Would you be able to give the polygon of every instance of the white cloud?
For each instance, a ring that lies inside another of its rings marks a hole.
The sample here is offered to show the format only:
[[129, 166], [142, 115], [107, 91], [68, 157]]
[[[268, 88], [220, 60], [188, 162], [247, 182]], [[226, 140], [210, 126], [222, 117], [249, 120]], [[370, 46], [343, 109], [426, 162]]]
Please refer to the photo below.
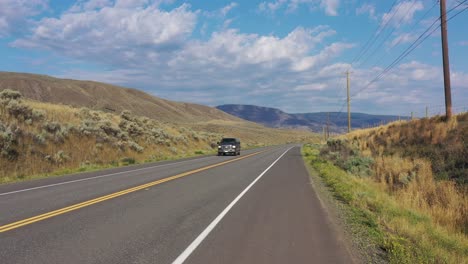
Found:
[[359, 15], [368, 14], [371, 19], [376, 20], [377, 20], [376, 12], [376, 8], [374, 4], [370, 4], [366, 3], [356, 9], [356, 14]]
[[296, 91], [319, 91], [323, 90], [328, 87], [328, 85], [324, 83], [314, 83], [310, 84], [304, 84], [296, 86], [293, 90]]
[[381, 26], [388, 24], [392, 26], [398, 27], [402, 25], [411, 23], [414, 17], [415, 13], [424, 9], [423, 1], [409, 0], [411, 1], [404, 1], [399, 3], [395, 6], [392, 9], [389, 13], [385, 13], [382, 17]]
[[48, 6], [48, 0], [0, 0], [0, 37], [8, 36], [16, 31], [21, 29], [31, 16], [37, 15], [43, 12]]
[[325, 9], [326, 14], [332, 16], [336, 16], [338, 15], [338, 11], [339, 5], [340, 4], [339, 0], [321, 0], [320, 6], [324, 9]]
[[419, 81], [425, 81], [434, 80], [440, 77], [440, 72], [438, 67], [433, 66], [414, 61], [405, 64], [403, 64], [399, 66], [399, 70], [404, 71], [410, 80]]
[[17, 40], [12, 44], [18, 47], [47, 49], [63, 55], [103, 65], [110, 70], [100, 71], [69, 70], [60, 77], [88, 79], [138, 87], [158, 87], [157, 91], [147, 88], [158, 95], [177, 100], [193, 101], [201, 103], [228, 103], [240, 94], [245, 95], [255, 90], [256, 94], [283, 94], [285, 89], [309, 85], [316, 81], [313, 73], [318, 71], [344, 50], [350, 48], [351, 44], [338, 42], [334, 43], [326, 43], [327, 39], [337, 33], [326, 25], [313, 28], [298, 27], [285, 36], [245, 34], [233, 29], [223, 29], [214, 33], [206, 40], [197, 40], [190, 38], [195, 23], [197, 11], [191, 11], [187, 5], [168, 11], [163, 11], [151, 5], [143, 5], [138, 8], [118, 8], [114, 6], [89, 10], [83, 8], [79, 11], [67, 12], [56, 18], [45, 18], [39, 21], [29, 37]]
[[148, 4], [149, 0], [117, 0], [115, 4], [115, 7], [120, 8], [134, 8], [141, 7], [147, 4]]
[[402, 33], [396, 37], [391, 41], [390, 46], [393, 47], [397, 45], [402, 44], [413, 42], [418, 37], [414, 34], [408, 33]]
[[274, 13], [275, 12], [283, 6], [289, 0], [277, 0], [273, 2], [263, 2], [259, 4], [259, 10], [265, 12], [270, 12]]
[[210, 11], [203, 11], [202, 14], [207, 17], [210, 18], [225, 18], [231, 11], [237, 7], [238, 7], [238, 3], [236, 2], [231, 2], [231, 3], [223, 7], [216, 10]]
[[231, 2], [230, 4], [222, 8], [220, 11], [222, 15], [222, 16], [226, 16], [231, 10], [238, 6], [239, 5], [235, 2]]
[[[183, 44], [187, 38], [191, 35], [196, 23], [197, 15], [189, 10], [189, 6], [185, 4], [170, 11], [159, 10], [155, 5], [147, 5], [147, 1], [139, 1], [139, 8], [134, 8], [137, 3], [133, 1], [118, 1], [114, 6], [93, 10], [86, 10], [64, 13], [58, 18], [42, 18], [33, 30], [31, 36], [14, 41], [12, 45], [16, 47], [29, 48], [40, 48], [52, 50], [75, 58], [97, 60], [102, 60], [106, 63], [120, 63], [131, 62], [138, 63], [141, 59], [150, 60], [159, 60], [159, 50], [173, 49]], [[132, 6], [132, 8], [126, 8], [122, 6]], [[85, 5], [91, 2], [86, 2]]]
[[312, 11], [318, 7], [324, 10], [327, 15], [332, 16], [338, 16], [338, 9], [340, 5], [340, 0], [277, 0], [272, 2], [264, 2], [260, 3], [258, 7], [260, 11], [264, 12], [273, 13], [280, 9], [286, 7], [287, 12], [293, 12], [299, 8], [302, 5], [308, 6]]
[[[140, 88], [159, 96], [179, 101], [188, 101], [214, 105], [226, 103], [245, 103], [278, 107], [296, 112], [325, 111], [337, 111], [342, 104], [346, 85], [344, 72], [352, 66], [338, 60], [340, 54], [353, 47], [353, 44], [335, 40], [337, 32], [328, 26], [320, 26], [313, 28], [298, 27], [284, 35], [247, 34], [235, 29], [219, 28], [201, 40], [194, 39], [193, 34], [199, 16], [203, 16], [203, 11], [194, 11], [187, 4], [168, 10], [159, 8], [160, 1], [125, 1], [118, 6], [113, 2], [91, 0], [81, 2], [73, 11], [69, 10], [55, 18], [44, 18], [35, 23], [30, 36], [15, 41], [12, 45], [24, 48], [47, 49], [66, 57], [99, 65], [106, 70], [83, 70], [68, 68], [60, 77], [87, 79]], [[442, 72], [440, 68], [415, 61], [398, 66], [382, 80], [372, 85], [353, 99], [353, 111], [381, 113], [409, 112], [417, 104], [436, 105], [442, 98], [433, 94], [439, 94], [442, 86]], [[361, 89], [384, 69], [379, 68], [367, 69], [355, 68], [351, 77], [352, 93]], [[454, 95], [467, 88], [468, 74], [452, 72]], [[235, 6], [228, 4], [226, 9], [226, 14]], [[454, 104], [461, 101], [454, 96]]]
[[69, 12], [73, 12], [88, 11], [98, 9], [109, 6], [112, 6], [112, 2], [109, 0], [91, 0], [86, 2], [80, 1], [78, 2], [69, 9]]

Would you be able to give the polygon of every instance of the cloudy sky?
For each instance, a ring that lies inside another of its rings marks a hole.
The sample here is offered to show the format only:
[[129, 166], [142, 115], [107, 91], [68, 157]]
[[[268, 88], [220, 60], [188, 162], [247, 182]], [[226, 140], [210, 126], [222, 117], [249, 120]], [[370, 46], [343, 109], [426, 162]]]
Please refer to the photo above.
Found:
[[[247, 0], [225, 1], [129, 0], [0, 0], [0, 71], [29, 72], [68, 78], [101, 81], [141, 89], [157, 96], [173, 100], [199, 103], [213, 106], [221, 104], [252, 104], [279, 108], [288, 112], [342, 111], [346, 93], [345, 71], [351, 70], [352, 111], [386, 114], [408, 114], [412, 111], [422, 114], [427, 104], [433, 114], [443, 111], [444, 99], [441, 61], [440, 30], [436, 30], [439, 7], [436, 0], [359, 1], [355, 0]], [[457, 112], [468, 106], [468, 9], [468, 1], [447, 0], [451, 16], [460, 13], [449, 22], [453, 102]], [[433, 24], [435, 30], [419, 47], [379, 78], [375, 79]]]

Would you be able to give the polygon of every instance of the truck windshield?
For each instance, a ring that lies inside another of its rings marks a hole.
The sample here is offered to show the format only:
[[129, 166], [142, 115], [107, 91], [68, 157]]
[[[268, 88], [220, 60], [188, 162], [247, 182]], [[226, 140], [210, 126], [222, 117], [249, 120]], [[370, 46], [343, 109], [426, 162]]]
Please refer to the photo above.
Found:
[[234, 143], [237, 141], [233, 138], [226, 138], [222, 139], [221, 143]]

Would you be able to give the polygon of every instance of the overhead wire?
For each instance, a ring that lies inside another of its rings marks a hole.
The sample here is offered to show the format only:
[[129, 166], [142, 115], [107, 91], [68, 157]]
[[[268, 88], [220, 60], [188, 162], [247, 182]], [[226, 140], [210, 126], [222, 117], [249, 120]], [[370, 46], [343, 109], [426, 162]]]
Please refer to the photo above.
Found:
[[[390, 21], [392, 19], [389, 19], [383, 24], [385, 25], [380, 25], [376, 28], [374, 32], [366, 42], [359, 52], [357, 54], [353, 59], [350, 65], [352, 66], [354, 63], [359, 61], [366, 52], [367, 54], [368, 49], [372, 47], [379, 35], [383, 28], [385, 28]], [[398, 1], [399, 0], [395, 0], [391, 6], [387, 14], [391, 12], [395, 6]], [[395, 14], [397, 12], [394, 12], [392, 18]]]
[[[369, 88], [372, 84], [376, 82], [389, 72], [413, 51], [418, 47], [440, 27], [441, 23], [435, 28], [431, 32], [431, 30], [436, 23], [441, 20], [440, 15], [415, 41], [388, 66], [379, 74], [374, 78], [363, 88], [357, 91], [357, 92], [350, 96], [350, 98], [354, 97], [361, 92]], [[462, 5], [464, 5], [468, 0], [458, 1], [459, 4], [455, 6], [448, 11], [447, 11], [446, 15]], [[447, 19], [446, 23], [447, 23], [454, 18], [460, 14], [468, 9], [468, 6], [458, 12], [454, 15]], [[345, 101], [342, 105], [338, 113], [337, 114], [336, 119], [338, 119], [343, 111], [347, 101]], [[431, 8], [418, 22], [418, 23], [434, 8], [437, 2]], [[355, 58], [351, 64], [351, 65], [355, 62]], [[393, 5], [395, 5], [397, 1], [395, 1]], [[415, 24], [414, 28], [418, 24]], [[430, 31], [427, 35], [426, 33]], [[363, 46], [367, 46], [367, 44]]]
[[[437, 6], [438, 2], [436, 0], [434, 4], [429, 10], [426, 11], [424, 15], [420, 17], [416, 23], [410, 29], [408, 34], [412, 33], [415, 29], [422, 21], [422, 20], [426, 18], [429, 13]], [[383, 55], [374, 63], [372, 67], [370, 67], [371, 69], [375, 67], [380, 64], [387, 55], [389, 53], [383, 53]], [[399, 38], [397, 42], [391, 46], [390, 50], [399, 45], [403, 40], [403, 38]]]
[[[435, 24], [440, 21], [440, 17], [434, 21], [429, 28], [424, 31], [409, 47], [388, 66], [378, 75], [373, 79], [363, 88], [354, 93], [351, 97], [355, 96], [364, 90], [368, 88], [374, 83], [380, 79], [386, 74], [391, 71], [394, 67], [418, 47], [440, 27], [440, 25], [432, 29]], [[468, 9], [467, 7], [461, 10], [454, 15], [447, 19], [447, 22], [460, 14]], [[465, 0], [459, 4], [448, 11], [447, 10], [447, 14], [448, 14], [457, 8], [464, 3], [468, 2], [468, 0]], [[429, 31], [431, 32], [426, 35]]]
[[[361, 66], [366, 64], [367, 61], [374, 56], [377, 51], [384, 45], [389, 38], [395, 32], [398, 27], [396, 26], [394, 26], [392, 30], [381, 40], [379, 44], [373, 51], [370, 55], [366, 57], [362, 63], [360, 63]], [[402, 16], [401, 17], [397, 24], [397, 25], [401, 25], [403, 22], [403, 21], [405, 18], [414, 7], [416, 5], [417, 1], [413, 1], [410, 7], [410, 8], [407, 9], [405, 14]]]

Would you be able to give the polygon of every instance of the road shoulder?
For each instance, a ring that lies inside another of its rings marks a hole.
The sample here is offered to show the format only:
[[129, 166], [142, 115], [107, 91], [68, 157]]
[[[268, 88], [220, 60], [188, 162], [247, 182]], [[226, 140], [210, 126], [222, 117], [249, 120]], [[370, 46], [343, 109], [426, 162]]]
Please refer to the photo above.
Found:
[[367, 233], [368, 230], [359, 225], [355, 224], [353, 220], [354, 213], [352, 212], [351, 208], [335, 197], [318, 173], [307, 161], [304, 156], [304, 153], [301, 148], [301, 153], [303, 157], [304, 164], [309, 174], [311, 188], [313, 188], [318, 199], [327, 215], [332, 227], [337, 235], [339, 235], [346, 249], [352, 258], [354, 263], [387, 263], [382, 256], [382, 251], [374, 246], [375, 244]]

